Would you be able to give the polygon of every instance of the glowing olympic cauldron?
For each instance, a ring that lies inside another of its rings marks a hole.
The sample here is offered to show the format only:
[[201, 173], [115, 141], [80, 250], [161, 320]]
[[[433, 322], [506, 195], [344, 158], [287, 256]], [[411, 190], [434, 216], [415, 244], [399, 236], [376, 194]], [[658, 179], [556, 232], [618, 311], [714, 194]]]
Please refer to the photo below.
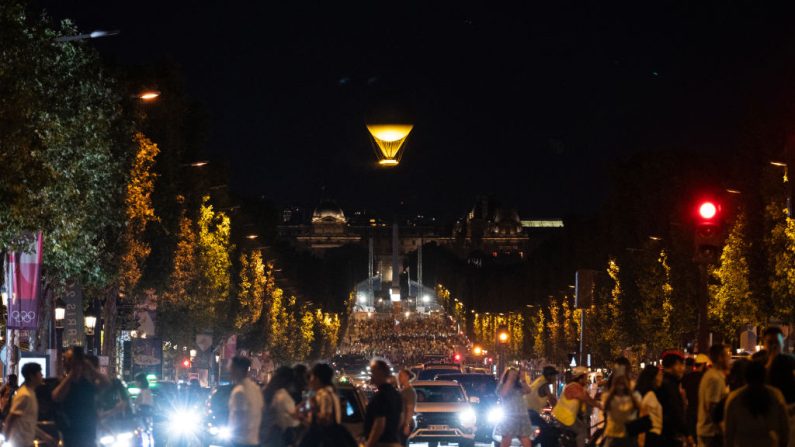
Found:
[[367, 128], [374, 142], [379, 165], [389, 167], [398, 165], [402, 157], [404, 144], [413, 127], [413, 124], [369, 124]]

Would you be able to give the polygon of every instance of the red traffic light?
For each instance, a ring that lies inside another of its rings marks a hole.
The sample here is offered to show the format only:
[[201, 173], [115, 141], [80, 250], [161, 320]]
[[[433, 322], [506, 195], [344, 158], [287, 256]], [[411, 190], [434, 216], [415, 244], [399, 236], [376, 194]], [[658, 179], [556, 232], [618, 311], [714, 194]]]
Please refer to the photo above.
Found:
[[454, 361], [456, 362], [460, 362], [461, 360], [461, 354], [457, 353], [454, 356]]
[[189, 368], [190, 366], [190, 360], [186, 358], [186, 359], [183, 360], [182, 364], [184, 368]]
[[716, 217], [718, 211], [718, 207], [714, 202], [710, 201], [704, 201], [699, 205], [698, 209], [698, 213], [701, 218], [706, 220], [710, 220]]

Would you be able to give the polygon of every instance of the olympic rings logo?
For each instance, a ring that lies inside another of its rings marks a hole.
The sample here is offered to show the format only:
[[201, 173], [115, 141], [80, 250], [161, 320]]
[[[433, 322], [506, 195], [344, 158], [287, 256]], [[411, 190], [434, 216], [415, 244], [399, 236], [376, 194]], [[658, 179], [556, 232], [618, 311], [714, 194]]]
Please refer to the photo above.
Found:
[[11, 311], [11, 318], [18, 322], [26, 323], [30, 323], [34, 321], [36, 317], [36, 311]]

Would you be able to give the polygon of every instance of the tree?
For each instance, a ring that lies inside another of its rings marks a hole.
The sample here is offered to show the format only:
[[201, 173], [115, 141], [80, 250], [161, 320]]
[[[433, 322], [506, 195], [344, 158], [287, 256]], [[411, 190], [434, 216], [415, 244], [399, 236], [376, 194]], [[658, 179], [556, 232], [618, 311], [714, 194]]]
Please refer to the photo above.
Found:
[[672, 328], [673, 296], [673, 288], [671, 284], [671, 271], [668, 262], [668, 254], [664, 249], [657, 252], [650, 250], [644, 250], [635, 262], [640, 264], [639, 273], [635, 279], [636, 285], [639, 295], [639, 304], [634, 314], [639, 328], [639, 343], [637, 347], [641, 358], [650, 359], [657, 358], [662, 351], [676, 346], [676, 339]]
[[537, 314], [533, 343], [533, 350], [536, 356], [540, 358], [548, 358], [546, 347], [546, 330], [545, 317], [543, 309], [539, 308]]
[[769, 233], [765, 241], [768, 250], [771, 274], [769, 278], [773, 308], [778, 317], [786, 321], [795, 321], [795, 220], [787, 216], [785, 204], [778, 200], [773, 200], [766, 208], [767, 219], [771, 222]]
[[707, 314], [715, 321], [715, 327], [728, 340], [735, 339], [740, 330], [747, 324], [759, 324], [761, 320], [758, 298], [753, 296], [750, 286], [750, 276], [747, 255], [752, 248], [745, 235], [746, 227], [746, 216], [741, 211], [735, 219], [721, 253], [719, 266], [712, 271], [712, 277], [718, 282], [709, 286], [710, 300]]
[[235, 319], [235, 329], [242, 329], [247, 326], [256, 324], [260, 319], [265, 309], [265, 302], [266, 290], [268, 287], [269, 278], [272, 281], [266, 274], [265, 266], [262, 259], [262, 256], [259, 250], [254, 250], [247, 253], [241, 253], [240, 258], [241, 265], [239, 274], [240, 278], [237, 290], [237, 297], [240, 306]]
[[56, 42], [56, 36], [77, 33], [73, 25], [65, 21], [56, 28], [44, 18], [33, 19], [25, 14], [25, 3], [13, 0], [0, 4], [0, 111], [0, 161], [5, 170], [0, 182], [0, 247], [16, 247], [21, 234], [34, 230], [43, 230], [45, 237], [43, 260], [48, 285], [56, 285], [70, 279], [79, 279], [90, 288], [102, 288], [115, 279], [116, 240], [125, 219], [123, 201], [128, 164], [136, 149], [131, 143], [129, 126], [122, 119], [119, 89], [103, 69], [97, 55], [85, 44]]
[[[189, 346], [193, 344], [196, 330], [194, 315], [202, 319], [198, 312], [198, 291], [197, 287], [199, 274], [197, 262], [198, 250], [198, 238], [194, 228], [194, 224], [183, 207], [177, 238], [177, 243], [173, 259], [173, 263], [167, 286], [158, 307], [158, 331], [164, 339], [178, 346]], [[191, 314], [191, 318], [184, 317]]]

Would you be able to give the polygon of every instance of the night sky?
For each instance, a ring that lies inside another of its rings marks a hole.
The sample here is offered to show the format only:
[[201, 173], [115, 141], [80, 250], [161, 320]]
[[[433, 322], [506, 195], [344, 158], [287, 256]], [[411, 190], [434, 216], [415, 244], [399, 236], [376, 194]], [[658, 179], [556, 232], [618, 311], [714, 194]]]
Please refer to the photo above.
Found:
[[[402, 200], [408, 208], [442, 216], [463, 215], [479, 193], [492, 194], [528, 217], [547, 217], [594, 212], [605, 198], [609, 168], [637, 152], [659, 150], [728, 151], [743, 125], [792, 100], [795, 23], [792, 11], [768, 6], [769, 2], [680, 2], [530, 1], [518, 2], [414, 1], [261, 1], [257, 2], [48, 0], [37, 2], [58, 18], [73, 17], [81, 30], [121, 29], [119, 36], [91, 42], [107, 60], [123, 64], [149, 64], [167, 60], [180, 64], [191, 95], [207, 106], [212, 128], [206, 154], [231, 163], [233, 191], [246, 195], [264, 195], [280, 204], [314, 205], [321, 197], [321, 187], [344, 207], [389, 210]], [[412, 120], [416, 125], [400, 168], [389, 170], [377, 169], [364, 120], [388, 112]]]

